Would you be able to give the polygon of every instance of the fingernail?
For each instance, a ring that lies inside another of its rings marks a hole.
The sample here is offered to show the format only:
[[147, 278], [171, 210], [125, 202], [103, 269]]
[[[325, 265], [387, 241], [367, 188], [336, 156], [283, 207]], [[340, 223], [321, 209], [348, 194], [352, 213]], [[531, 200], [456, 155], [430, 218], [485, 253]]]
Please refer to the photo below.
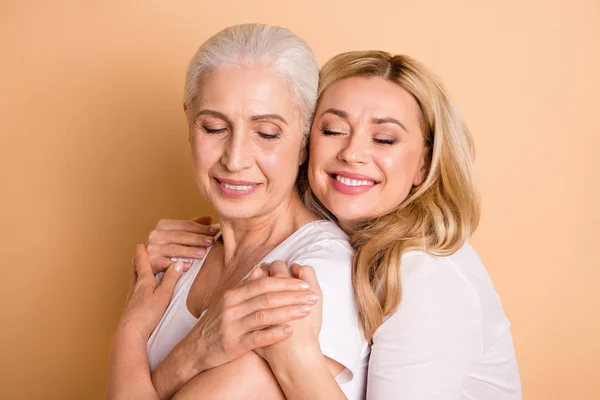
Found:
[[208, 244], [212, 244], [213, 240], [213, 238], [206, 238], [205, 237], [204, 242]]
[[313, 303], [318, 301], [319, 297], [318, 295], [314, 294], [310, 294], [306, 296], [306, 300]]
[[183, 271], [185, 272], [189, 270], [191, 268], [192, 264], [190, 263], [183, 263]]
[[196, 254], [201, 257], [203, 257], [205, 253], [205, 250], [203, 249], [198, 249], [197, 251], [196, 249]]
[[312, 308], [311, 306], [299, 306], [301, 307], [297, 307], [296, 312], [300, 314], [306, 314], [310, 312]]
[[219, 231], [219, 227], [214, 225], [208, 228], [209, 233], [213, 233], [213, 234], [218, 232]]
[[309, 289], [310, 287], [310, 285], [308, 283], [304, 282], [297, 285], [299, 286], [296, 286], [300, 289]]
[[293, 333], [291, 332], [293, 331], [292, 327], [288, 326], [286, 326], [282, 328], [282, 332], [285, 334]]
[[176, 262], [174, 268], [176, 272], [181, 272], [183, 267], [183, 265], [181, 261], [177, 261], [179, 262]]

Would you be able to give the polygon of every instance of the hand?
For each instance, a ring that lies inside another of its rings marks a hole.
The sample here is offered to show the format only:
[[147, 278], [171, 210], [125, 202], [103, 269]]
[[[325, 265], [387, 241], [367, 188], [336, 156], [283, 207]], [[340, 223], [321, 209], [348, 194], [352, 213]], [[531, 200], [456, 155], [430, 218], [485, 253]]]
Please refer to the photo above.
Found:
[[[174, 220], [166, 219], [160, 220], [154, 230], [150, 232], [147, 243], [147, 248], [150, 262], [154, 274], [164, 271], [173, 262], [170, 258], [181, 258], [191, 260], [204, 258], [206, 252], [206, 248], [210, 246], [214, 243], [214, 235], [219, 232], [220, 228], [218, 224], [212, 225], [213, 216], [205, 216], [201, 217], [197, 217], [191, 220]], [[184, 262], [182, 270], [186, 271], [191, 267], [191, 263]]]
[[133, 330], [138, 332], [147, 340], [154, 329], [155, 329], [167, 308], [172, 296], [175, 285], [182, 274], [182, 263], [180, 262], [171, 265], [167, 270], [159, 286], [149, 263], [146, 247], [140, 244], [136, 249], [136, 255], [133, 261], [132, 282], [126, 301], [125, 308], [118, 325], [118, 329]]
[[292, 330], [288, 324], [292, 321], [304, 317], [309, 314], [318, 297], [308, 289], [309, 285], [304, 281], [290, 277], [265, 277], [261, 269], [255, 267], [247, 280], [241, 282], [222, 296], [220, 301], [211, 306], [188, 335], [176, 347], [173, 357], [189, 357], [189, 354], [195, 354], [196, 363], [192, 368], [196, 374], [229, 362], [252, 350], [286, 340], [291, 336]]
[[270, 357], [276, 357], [279, 351], [288, 351], [283, 348], [288, 348], [293, 347], [297, 349], [301, 349], [309, 347], [314, 348], [320, 348], [319, 341], [319, 335], [322, 324], [322, 292], [317, 279], [314, 269], [309, 266], [301, 266], [297, 264], [293, 264], [289, 269], [285, 263], [281, 261], [276, 261], [262, 267], [265, 272], [268, 276], [282, 278], [294, 278], [302, 280], [309, 284], [312, 292], [317, 295], [318, 299], [311, 312], [303, 318], [289, 322], [288, 324], [293, 330], [293, 336], [284, 343], [276, 344], [266, 347], [255, 349], [255, 352], [268, 361]]

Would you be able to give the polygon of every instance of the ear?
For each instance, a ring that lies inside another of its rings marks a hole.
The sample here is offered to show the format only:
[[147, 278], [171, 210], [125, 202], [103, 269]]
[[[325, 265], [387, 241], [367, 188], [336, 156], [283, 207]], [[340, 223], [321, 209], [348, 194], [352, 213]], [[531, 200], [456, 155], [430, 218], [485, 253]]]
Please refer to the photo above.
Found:
[[184, 103], [183, 106], [184, 113], [185, 111], [186, 113], [188, 108], [187, 104]]
[[426, 177], [430, 167], [431, 161], [431, 146], [427, 145], [423, 149], [419, 162], [418, 169], [413, 181], [413, 186], [420, 186], [424, 181]]

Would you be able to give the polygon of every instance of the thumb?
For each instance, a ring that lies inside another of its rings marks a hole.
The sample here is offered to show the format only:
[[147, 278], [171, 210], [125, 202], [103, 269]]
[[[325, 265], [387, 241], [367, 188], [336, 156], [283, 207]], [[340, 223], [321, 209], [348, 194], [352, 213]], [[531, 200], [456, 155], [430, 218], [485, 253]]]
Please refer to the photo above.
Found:
[[193, 218], [191, 221], [195, 222], [201, 225], [205, 225], [208, 226], [212, 224], [213, 222], [213, 217], [209, 215], [205, 216], [201, 216]]
[[249, 281], [257, 279], [262, 277], [263, 275], [264, 277], [264, 272], [261, 267], [260, 268], [257, 264], [252, 270], [249, 275], [247, 279]]
[[160, 284], [156, 289], [156, 291], [159, 295], [171, 298], [176, 284], [183, 273], [183, 264], [180, 260], [178, 262], [171, 264], [166, 271]]

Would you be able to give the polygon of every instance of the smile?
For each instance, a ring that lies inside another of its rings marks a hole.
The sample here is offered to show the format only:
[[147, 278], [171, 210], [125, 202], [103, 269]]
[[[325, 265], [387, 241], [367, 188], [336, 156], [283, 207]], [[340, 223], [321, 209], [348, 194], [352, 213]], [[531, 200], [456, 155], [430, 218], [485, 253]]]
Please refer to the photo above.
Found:
[[377, 185], [379, 182], [367, 176], [358, 174], [339, 172], [334, 172], [329, 174], [330, 181], [334, 189], [342, 194], [351, 195], [359, 195], [367, 192]]
[[368, 186], [373, 185], [376, 183], [374, 181], [366, 180], [362, 180], [352, 179], [338, 175], [334, 175], [336, 180], [347, 186]]
[[220, 192], [225, 196], [231, 198], [242, 198], [246, 197], [250, 195], [259, 188], [263, 184], [244, 181], [239, 181], [227, 179], [221, 179], [215, 178], [218, 187]]
[[253, 187], [253, 185], [247, 185], [249, 186], [243, 185], [232, 185], [222, 182], [220, 183], [226, 188], [231, 190], [242, 191], [247, 191]]

